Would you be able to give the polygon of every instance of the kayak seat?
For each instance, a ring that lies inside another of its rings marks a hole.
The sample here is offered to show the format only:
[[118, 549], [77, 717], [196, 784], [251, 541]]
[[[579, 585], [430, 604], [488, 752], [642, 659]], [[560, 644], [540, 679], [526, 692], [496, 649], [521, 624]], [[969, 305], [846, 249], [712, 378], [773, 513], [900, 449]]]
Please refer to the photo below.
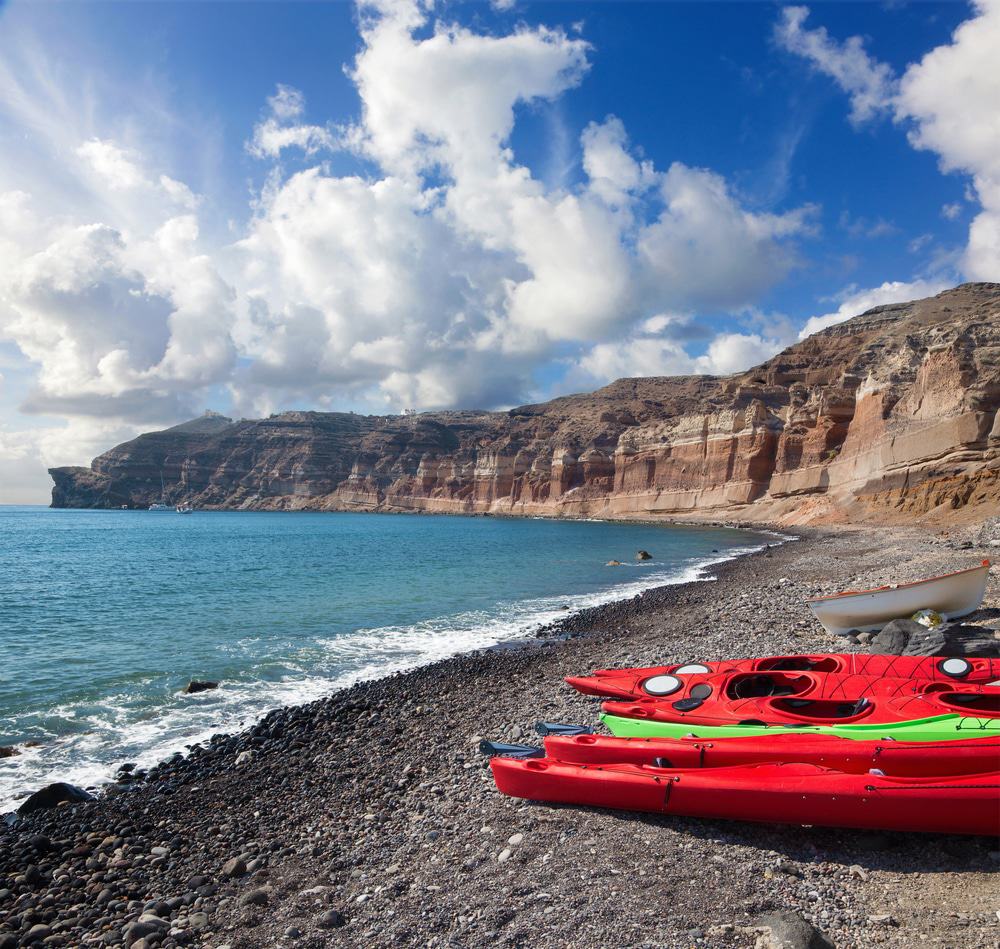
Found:
[[789, 657], [776, 657], [760, 662], [757, 668], [761, 671], [797, 671], [836, 672], [841, 671], [841, 662], [833, 657], [825, 658], [817, 658], [806, 656], [791, 656]]
[[947, 705], [960, 708], [964, 712], [976, 712], [989, 716], [1000, 716], [1000, 695], [993, 694], [952, 692], [938, 696], [940, 700]]
[[861, 698], [854, 702], [846, 702], [823, 700], [792, 699], [784, 698], [774, 702], [773, 707], [781, 710], [817, 721], [822, 721], [852, 719], [862, 715], [873, 706], [870, 700], [866, 698]]
[[779, 673], [750, 673], [734, 676], [728, 683], [726, 692], [729, 697], [735, 699], [745, 699], [791, 695], [799, 693], [812, 684], [812, 680], [807, 677], [783, 675]]

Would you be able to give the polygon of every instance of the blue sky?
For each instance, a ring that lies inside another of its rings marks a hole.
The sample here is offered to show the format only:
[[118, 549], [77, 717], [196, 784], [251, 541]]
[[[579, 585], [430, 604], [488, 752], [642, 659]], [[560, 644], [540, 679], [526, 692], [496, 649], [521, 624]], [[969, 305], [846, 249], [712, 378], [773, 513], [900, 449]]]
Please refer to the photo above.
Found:
[[293, 407], [393, 412], [409, 407], [501, 407], [601, 385], [621, 375], [737, 372], [808, 333], [882, 302], [928, 295], [962, 280], [1000, 278], [1000, 3], [819, 3], [810, 8], [772, 3], [435, 3], [395, 0], [366, 3], [15, 3], [0, 5], [0, 502], [46, 500], [48, 464], [83, 463], [115, 442], [211, 408], [246, 417]]

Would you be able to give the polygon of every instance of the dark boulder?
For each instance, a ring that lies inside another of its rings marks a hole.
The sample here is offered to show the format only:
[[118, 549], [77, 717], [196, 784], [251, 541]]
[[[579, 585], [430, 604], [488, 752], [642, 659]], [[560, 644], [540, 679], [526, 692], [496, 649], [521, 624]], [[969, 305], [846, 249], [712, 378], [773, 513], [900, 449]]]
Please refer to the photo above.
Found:
[[52, 808], [64, 803], [79, 803], [96, 800], [94, 796], [79, 787], [63, 782], [58, 782], [49, 785], [30, 795], [20, 806], [17, 810], [18, 816], [24, 816], [43, 809]]
[[201, 680], [191, 680], [184, 690], [184, 694], [194, 694], [218, 688], [219, 682], [215, 681]]
[[20, 754], [20, 751], [14, 746], [0, 746], [0, 759], [14, 756]]
[[641, 549], [636, 552], [636, 561], [643, 561], [652, 559], [652, 555], [647, 551]]
[[903, 655], [996, 658], [1000, 657], [1000, 641], [996, 638], [993, 629], [957, 623], [932, 629], [924, 629], [911, 635]]
[[871, 639], [871, 652], [892, 655], [902, 655], [908, 644], [911, 636], [916, 632], [927, 632], [926, 628], [912, 620], [900, 618], [890, 621]]
[[908, 619], [895, 619], [886, 624], [870, 641], [871, 652], [891, 655], [1000, 658], [1000, 639], [995, 638], [994, 629], [959, 623], [929, 628]]

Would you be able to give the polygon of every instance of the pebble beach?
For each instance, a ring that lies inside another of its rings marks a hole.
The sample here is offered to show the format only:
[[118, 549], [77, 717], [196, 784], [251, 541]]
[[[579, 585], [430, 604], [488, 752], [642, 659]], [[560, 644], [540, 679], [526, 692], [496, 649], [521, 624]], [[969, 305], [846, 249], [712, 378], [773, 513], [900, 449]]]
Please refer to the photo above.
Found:
[[[911, 947], [995, 947], [1000, 945], [1000, 847], [996, 840], [716, 822], [532, 804], [500, 796], [477, 746], [482, 738], [533, 743], [537, 719], [597, 724], [599, 702], [573, 692], [561, 678], [598, 668], [788, 653], [853, 651], [864, 647], [829, 635], [809, 615], [804, 598], [849, 587], [907, 580], [971, 565], [996, 552], [988, 529], [935, 537], [915, 530], [809, 530], [794, 540], [713, 568], [714, 580], [666, 587], [570, 616], [527, 641], [468, 654], [342, 690], [310, 704], [276, 711], [244, 733], [219, 736], [142, 774], [125, 772], [93, 802], [60, 806], [0, 827], [0, 949], [29, 945], [165, 947], [388, 946]], [[992, 577], [983, 608], [966, 621], [1000, 628], [1000, 585]]]

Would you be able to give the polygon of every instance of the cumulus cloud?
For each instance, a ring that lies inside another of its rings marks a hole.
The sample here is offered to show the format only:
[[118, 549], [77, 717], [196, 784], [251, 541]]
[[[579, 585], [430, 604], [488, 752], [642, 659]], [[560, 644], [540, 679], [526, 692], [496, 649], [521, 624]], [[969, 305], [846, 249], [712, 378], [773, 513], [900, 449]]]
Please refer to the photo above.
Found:
[[877, 287], [865, 289], [850, 287], [840, 294], [840, 305], [836, 311], [810, 318], [800, 332], [799, 338], [803, 339], [812, 334], [858, 315], [874, 307], [932, 296], [951, 286], [951, 282], [932, 279], [919, 279], [911, 282], [896, 281], [886, 282]]
[[[823, 27], [805, 29], [808, 7], [786, 7], [775, 29], [780, 45], [808, 60], [818, 70], [832, 77], [851, 99], [851, 120], [856, 124], [887, 114], [906, 128], [909, 141], [916, 148], [937, 153], [942, 171], [969, 174], [981, 209], [970, 225], [968, 242], [960, 265], [965, 275], [972, 280], [995, 280], [1000, 272], [1000, 123], [997, 119], [997, 104], [1000, 100], [1000, 71], [995, 67], [1000, 53], [1000, 0], [978, 0], [973, 5], [974, 15], [955, 30], [950, 43], [937, 47], [908, 67], [898, 79], [888, 65], [878, 62], [865, 51], [863, 38], [854, 36], [841, 43], [831, 38]], [[949, 220], [958, 216], [958, 205], [946, 205], [942, 212]]]
[[[761, 359], [779, 344], [765, 331], [698, 340], [701, 356], [687, 354], [700, 332], [697, 322], [676, 313], [744, 308], [797, 265], [796, 241], [813, 233], [814, 207], [775, 212], [748, 208], [732, 185], [714, 171], [677, 162], [658, 168], [630, 140], [623, 121], [611, 115], [589, 123], [573, 146], [582, 175], [549, 186], [513, 152], [512, 136], [520, 108], [553, 102], [586, 80], [591, 49], [583, 38], [552, 27], [518, 25], [505, 33], [483, 34], [440, 17], [416, 0], [363, 0], [359, 6], [361, 49], [348, 69], [361, 105], [353, 125], [313, 124], [301, 91], [279, 84], [246, 141], [267, 179], [230, 247], [206, 240], [204, 216], [212, 207], [136, 134], [125, 137], [76, 121], [85, 111], [0, 64], [0, 108], [35, 130], [48, 158], [62, 156], [65, 191], [80, 200], [41, 207], [37, 187], [9, 187], [7, 172], [0, 175], [0, 337], [14, 342], [34, 368], [35, 381], [21, 408], [72, 420], [82, 452], [84, 425], [99, 433], [176, 420], [203, 407], [206, 394], [226, 386], [239, 413], [268, 412], [295, 402], [331, 408], [344, 403], [395, 408], [508, 405], [535, 394], [535, 372], [556, 359], [587, 378], [659, 372], [729, 372]], [[283, 161], [294, 148], [297, 160], [291, 170]]]
[[[334, 176], [322, 165], [271, 180], [247, 237], [240, 242], [248, 300], [237, 335], [254, 362], [233, 384], [240, 397], [259, 407], [275, 387], [307, 387], [312, 398], [338, 387], [370, 392], [398, 407], [401, 397], [421, 408], [522, 398], [533, 368], [566, 344], [592, 346], [667, 308], [747, 304], [783, 276], [796, 262], [790, 239], [809, 232], [812, 207], [774, 215], [748, 211], [720, 175], [676, 163], [664, 173], [634, 155], [623, 123], [613, 115], [587, 126], [579, 141], [585, 180], [578, 188], [549, 190], [515, 156], [509, 144], [518, 104], [553, 100], [582, 81], [588, 68], [588, 43], [555, 29], [521, 27], [508, 35], [490, 36], [437, 20], [428, 34], [427, 12], [416, 3], [386, 2], [361, 5], [363, 46], [350, 72], [362, 101], [362, 121], [338, 137], [342, 145], [378, 165], [381, 177]], [[298, 120], [305, 102], [285, 89], [289, 119]]]

